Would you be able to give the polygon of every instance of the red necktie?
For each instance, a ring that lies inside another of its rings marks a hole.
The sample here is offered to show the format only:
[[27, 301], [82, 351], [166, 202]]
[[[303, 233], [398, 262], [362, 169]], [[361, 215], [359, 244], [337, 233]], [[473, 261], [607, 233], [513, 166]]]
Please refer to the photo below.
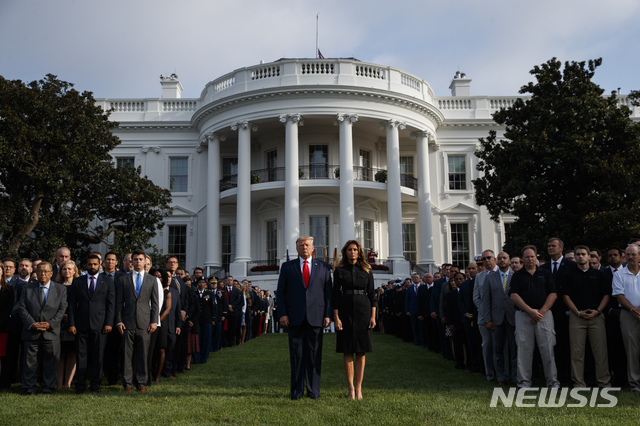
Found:
[[309, 269], [308, 262], [307, 260], [304, 261], [303, 272], [303, 278], [305, 285], [306, 288], [308, 288], [309, 281], [310, 275]]

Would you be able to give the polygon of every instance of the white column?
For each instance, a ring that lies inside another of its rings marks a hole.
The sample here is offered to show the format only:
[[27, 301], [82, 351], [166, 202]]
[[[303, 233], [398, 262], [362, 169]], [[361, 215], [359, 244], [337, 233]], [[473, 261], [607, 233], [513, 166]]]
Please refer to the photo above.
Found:
[[393, 262], [393, 273], [400, 276], [407, 275], [410, 273], [410, 264], [404, 259], [402, 243], [402, 216], [401, 193], [401, 185], [399, 155], [399, 129], [406, 129], [406, 124], [395, 120], [389, 120], [382, 125], [386, 127], [387, 139], [387, 187], [388, 209], [389, 254], [388, 259]]
[[419, 228], [418, 245], [419, 257], [418, 264], [435, 264], [434, 255], [432, 221], [430, 190], [429, 148], [428, 143], [429, 139], [433, 139], [432, 134], [426, 131], [420, 131], [412, 134], [417, 140], [418, 193]]
[[300, 217], [299, 194], [299, 155], [298, 126], [302, 125], [301, 116], [297, 114], [284, 114], [280, 116], [280, 122], [285, 123], [285, 184], [284, 207], [284, 251], [288, 247], [295, 254], [296, 240], [300, 235]]
[[220, 142], [225, 140], [225, 136], [221, 137], [213, 132], [211, 132], [204, 136], [208, 143], [207, 182], [207, 209], [206, 217], [207, 221], [206, 238], [205, 267], [208, 275], [211, 267], [217, 267], [221, 266], [221, 244], [220, 211], [220, 177], [221, 173], [220, 148]]
[[355, 203], [354, 205], [353, 164], [353, 147], [352, 126], [358, 119], [357, 114], [337, 114], [336, 120], [339, 124], [340, 170], [340, 239], [337, 247], [342, 247], [346, 242], [355, 238], [354, 217]]
[[245, 276], [247, 275], [246, 263], [251, 260], [251, 139], [250, 134], [253, 124], [246, 120], [231, 124], [231, 130], [238, 130], [238, 165], [237, 188], [236, 248], [236, 257], [234, 262], [234, 266], [230, 268], [232, 275]]

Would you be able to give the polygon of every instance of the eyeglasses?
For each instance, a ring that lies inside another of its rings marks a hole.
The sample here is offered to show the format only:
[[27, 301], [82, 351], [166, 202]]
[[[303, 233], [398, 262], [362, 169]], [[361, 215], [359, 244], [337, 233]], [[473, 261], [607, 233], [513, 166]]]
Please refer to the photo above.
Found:
[[37, 273], [35, 274], [48, 274], [54, 272], [51, 270], [46, 271], [40, 270], [35, 272]]
[[482, 257], [482, 259], [483, 261], [492, 259], [494, 257], [492, 256], [485, 256], [487, 257]]

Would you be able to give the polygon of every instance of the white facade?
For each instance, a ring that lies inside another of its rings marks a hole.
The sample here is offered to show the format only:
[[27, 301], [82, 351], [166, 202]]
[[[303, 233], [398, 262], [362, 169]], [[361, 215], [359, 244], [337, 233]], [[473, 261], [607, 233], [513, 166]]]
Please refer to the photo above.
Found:
[[[288, 248], [293, 257], [297, 235], [316, 235], [316, 247], [325, 240], [330, 258], [348, 239], [355, 238], [374, 249], [393, 273], [375, 275], [380, 283], [396, 276], [407, 277], [411, 268], [404, 255], [425, 269], [431, 265], [469, 258], [487, 248], [499, 249], [504, 243], [504, 223], [514, 219], [505, 217], [498, 223], [491, 221], [485, 208], [476, 205], [471, 181], [477, 177], [475, 151], [479, 138], [487, 136], [490, 130], [502, 131], [490, 117], [501, 106], [509, 106], [517, 97], [470, 96], [470, 79], [457, 73], [450, 86], [452, 97], [437, 97], [427, 82], [398, 69], [346, 59], [285, 59], [270, 63], [239, 69], [208, 83], [198, 99], [179, 98], [182, 87], [176, 76], [161, 78], [162, 99], [98, 99], [104, 109], [114, 108], [111, 119], [121, 124], [114, 132], [123, 142], [112, 153], [117, 160], [131, 161], [158, 185], [172, 189], [174, 212], [152, 242], [165, 253], [182, 252], [188, 270], [200, 265], [214, 271], [223, 266], [231, 250], [236, 258], [228, 267], [235, 278], [249, 277], [264, 288], [274, 288], [277, 277], [250, 272], [257, 265], [282, 261]], [[376, 172], [386, 170], [387, 182], [376, 182]], [[229, 246], [228, 232], [235, 233], [235, 246]], [[639, 108], [634, 109], [634, 117], [640, 116]], [[402, 241], [414, 239], [416, 246]]]

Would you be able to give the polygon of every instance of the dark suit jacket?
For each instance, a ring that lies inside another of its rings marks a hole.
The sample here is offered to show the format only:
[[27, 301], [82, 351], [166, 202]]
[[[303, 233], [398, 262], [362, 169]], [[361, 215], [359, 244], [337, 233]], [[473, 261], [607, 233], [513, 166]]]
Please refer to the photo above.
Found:
[[471, 318], [474, 323], [477, 321], [477, 309], [473, 301], [473, 291], [475, 283], [475, 279], [469, 279], [462, 282], [460, 286], [460, 290], [458, 293], [458, 300], [460, 313], [464, 317], [467, 312], [473, 316]]
[[170, 287], [175, 289], [179, 294], [181, 309], [185, 311], [185, 312], [189, 312], [189, 304], [190, 300], [189, 291], [192, 291], [184, 283], [180, 277], [176, 276], [175, 281], [171, 280]]
[[416, 308], [418, 316], [422, 316], [425, 320], [430, 314], [430, 299], [432, 291], [433, 285], [430, 290], [427, 285], [423, 283], [418, 289], [417, 304], [416, 302], [417, 307]]
[[205, 290], [201, 298], [199, 291], [195, 294], [199, 301], [200, 313], [199, 322], [203, 324], [211, 323], [215, 318], [215, 310], [214, 297], [209, 290]]
[[[169, 287], [170, 292], [172, 301], [171, 308], [167, 317], [166, 323], [168, 327], [168, 334], [175, 334], [176, 328], [182, 328], [181, 307], [181, 300], [180, 295], [176, 289]], [[189, 292], [188, 291], [184, 293], [188, 296]]]
[[[552, 260], [550, 260], [541, 266], [539, 267], [552, 273], [555, 284], [557, 294], [563, 294], [562, 289], [563, 281], [568, 272], [577, 266], [576, 262], [566, 259], [564, 256], [554, 276], [552, 272]], [[569, 309], [564, 302], [562, 297], [557, 297], [551, 309], [553, 314], [555, 323], [559, 321], [569, 322], [566, 313]]]
[[126, 328], [131, 330], [138, 329], [146, 330], [152, 322], [157, 324], [158, 318], [159, 306], [159, 302], [157, 278], [145, 273], [142, 284], [140, 293], [140, 297], [137, 297], [132, 273], [121, 276], [116, 286], [116, 324], [123, 323]]
[[69, 288], [68, 295], [68, 302], [69, 306], [68, 310], [69, 326], [75, 326], [78, 331], [101, 331], [105, 325], [112, 326], [115, 315], [115, 305], [116, 301], [115, 286], [112, 280], [104, 274], [98, 274], [95, 291], [91, 298], [89, 294], [88, 284], [89, 280], [88, 275], [78, 277], [74, 279], [72, 284]]
[[482, 301], [483, 310], [487, 321], [492, 321], [495, 327], [501, 325], [506, 318], [509, 325], [515, 326], [515, 315], [516, 307], [509, 295], [510, 286], [513, 275], [513, 271], [509, 269], [507, 279], [507, 287], [505, 292], [503, 289], [502, 278], [502, 272], [498, 271], [488, 275], [485, 281], [486, 282], [485, 291]]
[[17, 335], [21, 335], [23, 330], [22, 321], [18, 312], [18, 307], [22, 291], [30, 282], [39, 283], [35, 280], [29, 280], [27, 283], [19, 279], [13, 279], [12, 282], [14, 296], [14, 300], [12, 304], [11, 318], [10, 329], [10, 333]]
[[[49, 292], [45, 306], [41, 308], [39, 282], [31, 282], [25, 286], [21, 293], [20, 299], [17, 310], [23, 323], [22, 340], [36, 340], [42, 337], [46, 340], [59, 340], [60, 336], [60, 327], [62, 320], [67, 308], [67, 288], [64, 286], [51, 280]], [[34, 322], [47, 322], [51, 325], [47, 331], [43, 332], [28, 329]]]
[[432, 289], [432, 293], [430, 303], [430, 312], [436, 312], [438, 316], [440, 316], [439, 307], [440, 295], [442, 290], [442, 286], [447, 284], [447, 279], [444, 277], [435, 281]]
[[412, 315], [417, 314], [417, 291], [416, 284], [412, 284], [406, 289], [405, 302], [405, 313], [408, 312]]
[[[228, 316], [233, 316], [233, 318], [239, 318], [242, 314], [242, 310], [244, 303], [243, 294], [237, 289], [231, 286], [231, 292], [228, 293], [228, 305], [234, 308], [232, 314], [229, 310]], [[227, 289], [225, 285], [225, 294], [227, 293]]]
[[287, 316], [291, 327], [300, 326], [306, 317], [311, 327], [322, 327], [324, 318], [331, 318], [331, 302], [332, 292], [331, 269], [327, 263], [315, 258], [311, 258], [312, 264], [308, 288], [305, 287], [299, 259], [297, 258], [282, 264], [277, 287], [277, 295], [278, 313], [280, 317]]

